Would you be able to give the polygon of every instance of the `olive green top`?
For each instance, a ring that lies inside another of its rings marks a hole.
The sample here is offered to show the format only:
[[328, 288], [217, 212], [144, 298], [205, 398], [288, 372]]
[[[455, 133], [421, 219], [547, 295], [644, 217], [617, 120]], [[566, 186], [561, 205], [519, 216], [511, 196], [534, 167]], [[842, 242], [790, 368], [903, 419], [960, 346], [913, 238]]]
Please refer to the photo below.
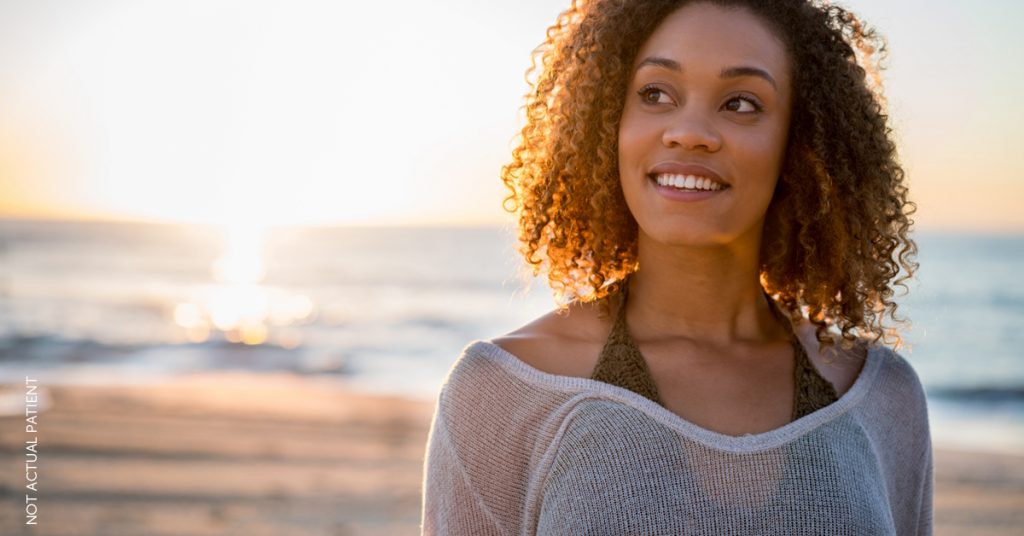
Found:
[[[664, 406], [645, 361], [635, 341], [630, 334], [625, 319], [625, 306], [629, 288], [628, 279], [622, 283], [620, 292], [622, 296], [612, 328], [590, 378], [628, 389]], [[790, 322], [766, 292], [773, 313], [787, 329], [795, 355], [794, 382], [795, 387], [792, 420], [796, 420], [836, 401], [839, 397], [832, 384], [818, 373], [795, 333]]]

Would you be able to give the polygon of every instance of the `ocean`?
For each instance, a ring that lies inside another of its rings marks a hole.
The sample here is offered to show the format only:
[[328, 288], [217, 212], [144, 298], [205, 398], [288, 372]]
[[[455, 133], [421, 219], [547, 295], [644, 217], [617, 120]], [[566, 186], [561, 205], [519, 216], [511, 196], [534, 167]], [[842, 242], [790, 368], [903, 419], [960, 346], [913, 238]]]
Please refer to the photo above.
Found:
[[[509, 228], [285, 228], [224, 230], [208, 226], [14, 220], [0, 220], [0, 384], [23, 384], [25, 375], [39, 379], [41, 385], [143, 383], [192, 372], [231, 371], [295, 374], [338, 381], [354, 389], [433, 400], [450, 366], [469, 341], [503, 335], [555, 307], [544, 281], [524, 275]], [[1024, 279], [1024, 236], [1011, 236], [920, 232], [916, 236], [920, 269], [906, 296], [898, 294], [899, 312], [913, 323], [899, 352], [911, 362], [926, 388], [935, 444], [955, 448], [1024, 452]]]

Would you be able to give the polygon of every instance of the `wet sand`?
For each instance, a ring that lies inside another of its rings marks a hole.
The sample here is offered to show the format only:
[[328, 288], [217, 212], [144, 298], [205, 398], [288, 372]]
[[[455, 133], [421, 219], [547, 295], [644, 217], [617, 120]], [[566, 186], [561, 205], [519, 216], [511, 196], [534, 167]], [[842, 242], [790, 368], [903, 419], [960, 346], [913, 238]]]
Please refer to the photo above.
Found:
[[[0, 416], [0, 534], [101, 535], [399, 535], [419, 535], [422, 460], [433, 407], [430, 402], [358, 393], [334, 383], [287, 375], [222, 374], [187, 377], [152, 385], [114, 386], [53, 386], [46, 388], [49, 407], [39, 415], [39, 434], [24, 433], [24, 416]], [[1024, 534], [1024, 457], [966, 452], [936, 449], [936, 534]], [[25, 441], [35, 435], [39, 437], [39, 525], [30, 529], [24, 525]], [[24, 399], [24, 386], [6, 386], [5, 392]]]

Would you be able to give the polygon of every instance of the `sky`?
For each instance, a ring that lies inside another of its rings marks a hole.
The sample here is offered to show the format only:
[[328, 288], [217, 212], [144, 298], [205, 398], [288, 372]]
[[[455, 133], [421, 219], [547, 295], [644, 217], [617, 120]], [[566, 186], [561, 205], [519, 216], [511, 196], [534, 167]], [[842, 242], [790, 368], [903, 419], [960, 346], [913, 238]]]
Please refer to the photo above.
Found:
[[[458, 0], [372, 2], [292, 1], [0, 0], [0, 217], [130, 220], [243, 225], [470, 225], [506, 223], [512, 218], [500, 208], [506, 191], [498, 177], [519, 127], [531, 52], [568, 1], [522, 0], [513, 3]], [[1024, 109], [1017, 101], [1024, 92], [1024, 36], [1014, 24], [1024, 16], [1024, 4], [1007, 0], [970, 3], [951, 0], [841, 1], [888, 37], [889, 57], [884, 78], [892, 124], [918, 213], [914, 217], [919, 229], [1024, 232], [1024, 160], [1019, 155]]]

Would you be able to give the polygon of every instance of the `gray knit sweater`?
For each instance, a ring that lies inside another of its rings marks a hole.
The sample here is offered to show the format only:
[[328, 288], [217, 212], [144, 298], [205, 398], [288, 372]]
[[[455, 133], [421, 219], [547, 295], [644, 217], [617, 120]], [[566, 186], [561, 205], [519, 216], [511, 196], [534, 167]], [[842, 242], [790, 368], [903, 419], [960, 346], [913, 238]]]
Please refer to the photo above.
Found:
[[590, 379], [549, 374], [533, 368], [490, 341], [468, 343], [442, 385], [430, 431], [424, 466], [422, 532], [429, 535], [804, 535], [905, 535], [932, 534], [932, 454], [925, 397], [918, 376], [903, 357], [882, 345], [872, 346], [858, 379], [838, 401], [770, 432], [733, 437], [698, 427], [643, 396], [623, 388]]

